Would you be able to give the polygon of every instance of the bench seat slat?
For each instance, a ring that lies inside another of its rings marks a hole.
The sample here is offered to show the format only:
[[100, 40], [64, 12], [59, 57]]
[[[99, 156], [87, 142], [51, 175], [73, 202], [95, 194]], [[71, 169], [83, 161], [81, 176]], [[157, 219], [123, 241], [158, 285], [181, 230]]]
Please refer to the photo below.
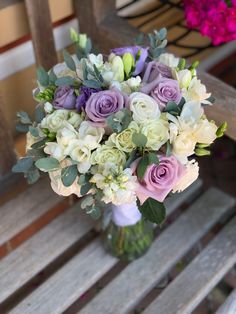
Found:
[[236, 289], [234, 289], [231, 294], [230, 294], [226, 300], [222, 305], [217, 311], [215, 314], [232, 314], [236, 313]]
[[236, 216], [223, 229], [210, 243], [190, 264], [159, 296], [144, 312], [146, 314], [168, 314], [172, 313], [181, 314], [190, 314], [232, 267], [236, 261]]
[[[171, 225], [156, 239], [151, 248], [145, 256], [130, 264], [81, 311], [80, 314], [101, 313], [128, 313], [163, 277], [196, 242], [221, 218], [234, 203], [234, 199], [215, 188], [212, 188], [203, 195], [182, 215]], [[167, 311], [168, 314], [175, 312], [173, 311]]]
[[42, 270], [88, 232], [92, 227], [92, 223], [90, 217], [86, 216], [86, 214], [81, 212], [78, 203], [62, 214], [40, 231], [7, 256], [0, 261], [0, 303], [2, 302], [33, 277]]
[[[15, 308], [11, 313], [25, 313], [23, 314], [32, 313], [60, 313], [73, 303], [76, 300], [97, 280], [117, 262], [117, 260], [105, 253], [101, 244], [97, 243], [96, 249], [94, 249], [94, 253], [88, 256], [86, 252], [84, 253], [83, 251], [66, 264], [37, 289], [34, 291]], [[179, 207], [183, 203], [189, 199], [198, 190], [201, 185], [201, 181], [197, 181], [191, 188], [182, 193], [180, 198], [173, 196], [168, 199], [167, 208], [167, 214], [169, 214]], [[83, 255], [88, 257], [84, 266], [80, 266], [84, 258]], [[64, 284], [60, 286], [59, 281]], [[104, 268], [100, 267], [104, 263]], [[47, 298], [49, 294], [51, 298]], [[87, 273], [87, 276], [82, 275]]]
[[38, 182], [32, 186], [28, 188], [18, 196], [0, 207], [0, 246], [5, 243], [16, 235], [25, 228], [35, 221], [50, 209], [63, 200], [63, 198], [55, 194], [50, 187], [48, 180], [43, 179]]

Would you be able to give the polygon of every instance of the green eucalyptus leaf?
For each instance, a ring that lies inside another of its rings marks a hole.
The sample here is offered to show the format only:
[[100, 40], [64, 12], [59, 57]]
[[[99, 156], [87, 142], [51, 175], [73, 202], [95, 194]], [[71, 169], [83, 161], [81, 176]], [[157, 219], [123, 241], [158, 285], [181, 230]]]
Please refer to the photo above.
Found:
[[92, 186], [92, 184], [88, 182], [89, 183], [85, 183], [85, 184], [81, 186], [80, 193], [82, 196], [87, 194], [91, 188]]
[[43, 148], [48, 140], [47, 138], [44, 138], [35, 143], [31, 145], [31, 148], [36, 149]]
[[35, 166], [31, 167], [31, 169], [28, 169], [30, 170], [26, 172], [25, 175], [24, 175], [27, 180], [28, 184], [33, 184], [40, 178], [40, 174], [39, 170], [35, 167], [33, 167]]
[[63, 50], [63, 54], [64, 60], [68, 68], [73, 71], [76, 71], [76, 66], [74, 61], [70, 54], [66, 51], [68, 50]]
[[26, 112], [22, 111], [18, 112], [16, 113], [18, 114], [16, 114], [18, 118], [19, 118], [21, 123], [24, 124], [32, 124], [32, 122], [30, 118]]
[[159, 159], [156, 154], [156, 153], [151, 152], [148, 154], [148, 158], [149, 166], [150, 164], [154, 164], [158, 165], [159, 163]]
[[92, 88], [96, 89], [101, 88], [101, 85], [98, 81], [94, 80], [86, 80], [83, 82], [86, 87]]
[[19, 173], [26, 172], [32, 167], [33, 163], [33, 158], [31, 157], [22, 157], [24, 158], [20, 158], [17, 162], [17, 164], [15, 164], [12, 168], [12, 172]]
[[35, 162], [35, 166], [39, 169], [44, 172], [47, 172], [59, 169], [60, 168], [60, 164], [59, 164], [58, 160], [52, 157], [48, 157], [39, 159]]
[[27, 152], [27, 156], [28, 156], [32, 157], [35, 162], [37, 160], [43, 158], [47, 156], [42, 149], [28, 149]]
[[57, 79], [57, 78], [56, 74], [55, 74], [53, 69], [51, 69], [49, 73], [49, 83], [51, 84], [55, 84], [55, 82]]
[[58, 78], [57, 79], [55, 82], [55, 85], [58, 86], [70, 85], [74, 85], [75, 79], [73, 77], [69, 76], [67, 76]]
[[159, 37], [160, 40], [164, 40], [166, 38], [167, 34], [167, 29], [165, 28], [161, 28], [163, 29], [160, 29], [158, 33]]
[[38, 123], [40, 123], [43, 119], [45, 116], [45, 112], [43, 106], [40, 104], [36, 106], [35, 111], [35, 121]]
[[30, 126], [29, 127], [29, 131], [33, 137], [38, 137], [39, 135], [39, 133], [38, 128]]
[[172, 152], [172, 147], [169, 140], [168, 142], [167, 140], [166, 147], [166, 156], [169, 157], [171, 156]]
[[159, 225], [161, 225], [164, 221], [166, 217], [166, 212], [164, 204], [152, 198], [148, 198], [142, 205], [138, 202], [138, 207], [140, 212], [142, 213], [143, 217], [150, 221]]
[[29, 125], [21, 124], [17, 123], [19, 124], [16, 124], [16, 131], [24, 133], [27, 133], [29, 130]]
[[78, 174], [78, 172], [77, 165], [70, 165], [70, 166], [63, 168], [61, 172], [61, 178], [63, 185], [67, 187], [71, 186], [74, 182]]
[[147, 168], [149, 164], [149, 160], [148, 155], [144, 155], [140, 160], [137, 167], [137, 175], [138, 179], [142, 180], [145, 174]]
[[86, 55], [90, 53], [92, 48], [92, 43], [90, 38], [88, 38], [86, 42], [85, 51], [85, 53]]
[[147, 138], [144, 134], [135, 132], [132, 136], [132, 140], [135, 145], [140, 148], [145, 148], [145, 147], [147, 143]]
[[99, 219], [101, 216], [101, 211], [99, 207], [95, 207], [91, 206], [93, 207], [87, 207], [86, 209], [86, 213], [88, 214], [95, 220]]
[[94, 203], [94, 199], [92, 195], [88, 195], [84, 197], [81, 202], [81, 208], [84, 209], [87, 207], [91, 207]]
[[46, 87], [49, 85], [49, 76], [45, 69], [43, 67], [39, 67], [37, 70], [37, 79], [41, 86]]

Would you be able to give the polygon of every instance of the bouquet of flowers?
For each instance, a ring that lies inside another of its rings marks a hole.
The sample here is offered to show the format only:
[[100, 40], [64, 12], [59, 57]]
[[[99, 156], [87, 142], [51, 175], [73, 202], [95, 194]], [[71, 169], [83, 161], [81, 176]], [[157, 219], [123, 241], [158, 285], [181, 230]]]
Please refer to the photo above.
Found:
[[[42, 173], [48, 173], [52, 188], [57, 194], [66, 196], [74, 194], [79, 197], [84, 196], [80, 207], [97, 220], [103, 213], [105, 223], [111, 219], [113, 236], [110, 245], [119, 244], [118, 251], [112, 252], [117, 255], [131, 251], [137, 255], [150, 244], [151, 234], [145, 226], [147, 221], [161, 225], [165, 219], [165, 208], [163, 202], [170, 193], [178, 193], [184, 190], [197, 179], [199, 170], [198, 163], [191, 155], [210, 155], [209, 147], [217, 137], [222, 136], [226, 128], [225, 122], [219, 127], [204, 115], [204, 106], [212, 105], [213, 99], [197, 76], [196, 69], [198, 62], [188, 65], [185, 60], [164, 52], [166, 44], [166, 28], [148, 35], [149, 47], [144, 47], [142, 35], [137, 40], [137, 45], [112, 49], [108, 56], [90, 53], [92, 47], [90, 38], [71, 29], [71, 37], [76, 47], [76, 55], [72, 56], [64, 50], [64, 62], [56, 65], [48, 72], [41, 67], [37, 72], [38, 87], [33, 91], [34, 98], [40, 103], [36, 106], [34, 122], [25, 112], [18, 112], [19, 123], [17, 129], [27, 133], [27, 145], [26, 156], [20, 159], [12, 170], [16, 172], [23, 172], [29, 183], [34, 183]], [[144, 232], [146, 237], [140, 237]]]
[[207, 0], [209, 1], [184, 0], [185, 15], [188, 27], [193, 28], [199, 29], [202, 35], [207, 36], [211, 38], [214, 45], [219, 45], [219, 44], [231, 41], [236, 40], [236, 0]]

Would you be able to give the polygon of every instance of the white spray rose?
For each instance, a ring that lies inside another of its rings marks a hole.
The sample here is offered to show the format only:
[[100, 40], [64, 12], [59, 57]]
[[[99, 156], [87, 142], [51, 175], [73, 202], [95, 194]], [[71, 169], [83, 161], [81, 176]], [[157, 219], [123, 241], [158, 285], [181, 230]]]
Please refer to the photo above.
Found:
[[149, 96], [143, 93], [139, 92], [135, 92], [130, 95], [130, 109], [133, 113], [133, 119], [138, 123], [144, 123], [150, 120], [154, 120], [160, 117], [160, 112], [159, 107], [155, 100]]
[[81, 115], [73, 111], [69, 111], [69, 116], [67, 121], [75, 128], [76, 128], [81, 124], [82, 120], [81, 116], [79, 116]]
[[180, 179], [175, 186], [172, 191], [173, 193], [177, 192], [181, 192], [185, 190], [188, 187], [198, 178], [199, 174], [199, 168], [198, 163], [194, 160], [190, 160], [192, 161], [188, 161], [186, 165], [186, 171], [185, 173]]
[[160, 62], [172, 68], [173, 67], [177, 67], [179, 63], [179, 58], [177, 58], [172, 54], [168, 53], [164, 53], [160, 55], [158, 59]]
[[120, 150], [116, 147], [108, 145], [100, 145], [92, 154], [91, 159], [91, 163], [94, 164], [102, 165], [106, 163], [107, 162], [113, 163], [119, 165], [124, 165], [126, 161], [126, 157], [124, 152]]
[[68, 110], [60, 109], [58, 110], [56, 110], [52, 113], [43, 118], [40, 125], [41, 128], [46, 128], [50, 130], [48, 131], [55, 132], [56, 132], [64, 126], [66, 120], [67, 120], [69, 112]]
[[104, 128], [100, 127], [93, 126], [90, 122], [86, 121], [83, 121], [80, 126], [79, 129], [79, 137], [90, 150], [96, 149], [97, 148], [99, 143], [100, 143], [105, 132]]
[[209, 144], [213, 143], [217, 136], [216, 135], [217, 127], [215, 123], [213, 122], [211, 122], [206, 119], [201, 119], [197, 125], [196, 130], [194, 133], [194, 136], [197, 142], [200, 143]]
[[200, 83], [202, 82], [195, 77], [191, 80], [191, 81], [188, 88], [182, 90], [183, 97], [187, 100], [185, 101], [192, 101], [194, 100], [200, 103], [211, 105], [211, 102], [207, 100], [211, 95], [211, 93], [207, 93], [205, 84]]
[[73, 126], [66, 122], [65, 126], [57, 132], [57, 141], [59, 145], [63, 148], [65, 154], [69, 154], [71, 149], [70, 146], [70, 145], [73, 140], [78, 138], [78, 133], [73, 127]]
[[157, 119], [159, 120], [149, 121], [141, 126], [141, 133], [143, 133], [147, 138], [147, 142], [146, 146], [148, 149], [155, 150], [159, 150], [161, 146], [167, 142], [169, 138], [169, 124], [166, 120], [162, 119]]

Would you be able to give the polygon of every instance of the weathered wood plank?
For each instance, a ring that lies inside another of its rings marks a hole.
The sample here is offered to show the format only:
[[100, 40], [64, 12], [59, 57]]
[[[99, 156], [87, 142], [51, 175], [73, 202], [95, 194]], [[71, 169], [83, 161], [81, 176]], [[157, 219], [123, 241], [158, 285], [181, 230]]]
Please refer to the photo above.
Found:
[[[101, 244], [96, 241], [65, 265], [47, 281], [44, 283], [17, 306], [12, 312], [13, 313], [54, 313], [61, 313], [75, 301], [94, 283], [107, 271], [115, 264], [117, 260], [105, 253]], [[201, 181], [197, 181], [190, 189], [188, 189], [177, 198], [176, 196], [168, 198], [168, 207], [167, 214], [171, 213], [178, 207], [194, 195], [201, 185]]]
[[172, 313], [181, 314], [190, 314], [207, 295], [213, 288], [233, 266], [236, 261], [236, 216], [223, 229], [214, 239], [190, 264], [159, 296], [144, 312], [146, 314], [168, 314]]
[[83, 236], [92, 228], [91, 219], [80, 211], [78, 204], [77, 204], [62, 214], [43, 229], [36, 234], [7, 256], [0, 261], [0, 303], [2, 302], [39, 272], [64, 252]]
[[229, 296], [224, 303], [217, 311], [215, 314], [235, 314], [236, 312], [236, 288]]
[[15, 198], [6, 203], [0, 207], [0, 246], [5, 243], [16, 235], [22, 230], [28, 226], [35, 221], [50, 209], [63, 200], [63, 198], [55, 194], [51, 189], [49, 185], [49, 180], [41, 179], [40, 181], [30, 187]]
[[[155, 240], [151, 248], [145, 256], [130, 264], [106, 287], [80, 312], [81, 314], [100, 313], [128, 313], [168, 272], [188, 250], [192, 248], [195, 243], [221, 218], [234, 203], [233, 198], [216, 189], [212, 188], [199, 198], [195, 203]], [[169, 314], [175, 313], [175, 311], [164, 312]], [[161, 314], [165, 313], [160, 311]]]
[[36, 58], [37, 65], [41, 65], [47, 70], [57, 63], [57, 58], [54, 41], [50, 13], [49, 7], [48, 0], [35, 0], [33, 1], [29, 0], [25, 0], [25, 3], [28, 16], [31, 33], [33, 42], [34, 50]]

